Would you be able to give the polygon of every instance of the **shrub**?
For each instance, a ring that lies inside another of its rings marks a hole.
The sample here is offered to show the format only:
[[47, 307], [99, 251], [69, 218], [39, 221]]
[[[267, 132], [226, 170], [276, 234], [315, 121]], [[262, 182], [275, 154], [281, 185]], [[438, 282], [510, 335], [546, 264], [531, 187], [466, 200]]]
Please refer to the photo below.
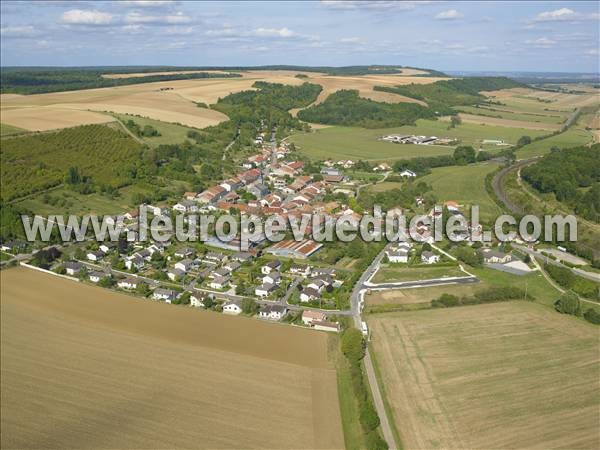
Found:
[[589, 322], [598, 325], [600, 325], [600, 313], [599, 313], [595, 310], [591, 308], [589, 308], [583, 315], [584, 318]]
[[560, 297], [555, 303], [554, 306], [557, 311], [566, 314], [575, 315], [579, 315], [581, 310], [580, 302], [578, 296], [572, 292], [567, 292]]

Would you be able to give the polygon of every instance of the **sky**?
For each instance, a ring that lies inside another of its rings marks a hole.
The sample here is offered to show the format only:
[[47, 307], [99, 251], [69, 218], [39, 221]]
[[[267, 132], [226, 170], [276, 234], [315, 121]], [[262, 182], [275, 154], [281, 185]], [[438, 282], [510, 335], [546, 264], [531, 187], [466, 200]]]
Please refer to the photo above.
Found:
[[456, 71], [599, 72], [600, 2], [531, 1], [527, 2], [345, 1], [322, 0], [273, 2], [111, 1], [1, 1], [1, 66], [96, 66], [103, 65], [244, 66], [276, 64], [341, 66], [346, 65], [388, 64]]

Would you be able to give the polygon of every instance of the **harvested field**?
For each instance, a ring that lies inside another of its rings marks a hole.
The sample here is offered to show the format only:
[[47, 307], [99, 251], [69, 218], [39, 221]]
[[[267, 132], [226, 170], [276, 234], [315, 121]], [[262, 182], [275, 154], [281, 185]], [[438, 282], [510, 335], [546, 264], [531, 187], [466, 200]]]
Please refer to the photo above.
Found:
[[88, 111], [80, 111], [66, 108], [52, 107], [25, 107], [27, 108], [2, 109], [0, 113], [0, 119], [3, 123], [26, 130], [33, 131], [44, 131], [56, 129], [72, 127], [85, 124], [99, 124], [114, 121], [114, 118], [104, 114]]
[[[538, 122], [523, 120], [515, 120], [471, 114], [459, 113], [459, 115], [463, 122], [468, 123], [487, 125], [498, 126], [527, 129], [538, 130], [556, 131], [561, 128], [561, 124], [546, 123]], [[449, 123], [450, 117], [446, 116], [440, 119]]]
[[597, 327], [573, 317], [559, 314], [549, 308], [527, 302], [512, 302], [422, 311], [373, 315], [369, 320], [374, 351], [394, 418], [405, 448], [459, 448], [482, 449], [517, 448], [548, 448], [590, 449], [600, 447], [600, 403], [597, 392], [600, 387], [600, 373], [598, 343], [600, 332]]
[[[304, 73], [309, 78], [297, 78], [298, 71], [242, 71], [242, 78], [217, 78], [178, 80], [138, 84], [117, 87], [28, 95], [2, 94], [2, 121], [10, 125], [30, 130], [51, 129], [98, 122], [102, 116], [89, 111], [98, 111], [137, 115], [153, 119], [199, 128], [215, 125], [228, 119], [226, 115], [210, 109], [198, 107], [196, 103], [212, 104], [229, 94], [251, 89], [253, 84], [257, 81], [297, 85], [307, 82], [321, 84], [324, 89], [316, 102], [324, 100], [331, 93], [341, 89], [358, 89], [361, 95], [380, 101], [397, 102], [407, 101], [420, 102], [394, 94], [373, 91], [373, 86], [380, 85], [390, 86], [411, 83], [431, 83], [439, 79], [431, 77], [412, 77], [404, 75], [371, 75], [359, 77], [328, 76], [320, 73]], [[37, 112], [41, 107], [48, 107], [52, 112]], [[43, 123], [29, 118], [38, 114]], [[113, 74], [118, 77], [143, 74]], [[31, 106], [30, 111], [24, 109]]]
[[549, 109], [556, 109], [571, 110], [578, 107], [597, 105], [600, 103], [597, 92], [591, 92], [583, 94], [575, 94], [555, 92], [543, 91], [526, 88], [514, 88], [495, 91], [483, 92], [484, 95], [491, 97], [502, 102], [509, 100], [521, 101], [521, 103], [529, 102], [534, 103]]
[[476, 292], [485, 288], [484, 283], [478, 283], [474, 284], [451, 284], [422, 288], [399, 289], [379, 291], [373, 291], [365, 297], [366, 302], [368, 306], [391, 305], [400, 305], [428, 303], [445, 293], [455, 295], [460, 297], [465, 296], [471, 296]]
[[231, 317], [143, 300], [24, 269], [1, 271], [2, 338], [1, 443], [3, 448], [296, 448], [342, 448], [343, 444], [334, 368], [327, 359], [327, 334], [237, 317]]

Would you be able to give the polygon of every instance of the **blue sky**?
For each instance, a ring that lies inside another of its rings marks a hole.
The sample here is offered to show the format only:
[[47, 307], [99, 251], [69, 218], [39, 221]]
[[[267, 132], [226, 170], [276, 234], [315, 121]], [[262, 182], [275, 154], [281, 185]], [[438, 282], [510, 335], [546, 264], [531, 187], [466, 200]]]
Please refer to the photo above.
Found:
[[303, 65], [337, 65], [392, 64], [448, 70], [599, 72], [599, 2], [433, 2], [355, 1], [241, 2], [137, 1], [108, 2], [72, 1], [16, 2], [3, 1], [1, 5], [1, 65], [177, 65], [181, 66], [290, 64]]

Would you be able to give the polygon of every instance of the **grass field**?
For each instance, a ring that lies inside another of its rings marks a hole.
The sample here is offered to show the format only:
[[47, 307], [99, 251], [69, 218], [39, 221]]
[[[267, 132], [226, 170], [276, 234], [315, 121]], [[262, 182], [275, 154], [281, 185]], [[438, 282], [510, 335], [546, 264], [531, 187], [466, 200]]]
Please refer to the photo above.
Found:
[[160, 136], [152, 137], [141, 137], [140, 139], [149, 145], [154, 147], [163, 144], [174, 144], [184, 142], [187, 138], [187, 132], [194, 129], [180, 125], [152, 119], [122, 114], [114, 114], [121, 122], [125, 123], [129, 120], [132, 120], [142, 128], [147, 125], [154, 127], [160, 134]]
[[14, 134], [26, 131], [26, 130], [6, 124], [2, 123], [0, 123], [0, 136], [5, 136]]
[[[556, 123], [541, 122], [533, 120], [532, 118], [527, 118], [519, 120], [504, 118], [493, 117], [482, 115], [459, 113], [459, 116], [464, 123], [478, 124], [496, 126], [501, 126], [515, 128], [521, 128], [531, 130], [536, 130], [555, 131], [560, 129], [560, 124]], [[449, 121], [450, 117], [445, 117], [444, 120]]]
[[537, 156], [541, 156], [550, 152], [550, 149], [554, 146], [561, 148], [568, 148], [586, 144], [592, 141], [593, 137], [592, 133], [586, 130], [578, 123], [564, 132], [532, 143], [521, 148], [516, 152], [519, 159], [525, 159]]
[[431, 185], [438, 202], [451, 201], [455, 201], [464, 206], [464, 212], [469, 213], [468, 205], [478, 205], [480, 208], [480, 220], [487, 221], [495, 220], [502, 212], [501, 210], [488, 193], [485, 188], [485, 178], [487, 174], [497, 169], [498, 164], [494, 163], [483, 163], [474, 165], [462, 166], [455, 166], [436, 168], [432, 169], [431, 173], [419, 179]]
[[506, 108], [498, 105], [498, 109], [491, 107], [486, 107], [462, 106], [455, 109], [471, 114], [497, 117], [510, 120], [531, 122], [535, 123], [552, 124], [559, 124], [563, 123], [567, 116], [566, 114], [556, 113], [551, 114], [549, 113], [544, 114], [529, 112], [516, 112], [504, 109]]
[[327, 334], [239, 317], [230, 317], [142, 300], [24, 269], [11, 269], [1, 272], [2, 305], [1, 404], [2, 448], [342, 448], [343, 442], [334, 366], [327, 356], [328, 338]]
[[379, 283], [397, 281], [415, 281], [449, 277], [468, 276], [456, 266], [438, 266], [434, 265], [428, 266], [409, 266], [401, 264], [383, 264], [370, 281], [374, 283]]
[[[440, 137], [450, 137], [460, 139], [461, 144], [478, 146], [483, 139], [498, 139], [514, 145], [522, 135], [536, 136], [543, 135], [546, 131], [473, 124], [464, 123], [452, 129], [448, 129], [448, 123], [441, 121], [418, 120], [416, 126], [409, 126], [387, 129], [364, 129], [352, 127], [331, 127], [317, 130], [311, 133], [304, 133], [291, 136], [289, 140], [297, 145], [302, 153], [311, 158], [317, 160], [331, 158], [335, 160], [342, 159], [359, 159], [371, 161], [387, 161], [424, 156], [434, 156], [452, 153], [454, 148], [450, 146], [430, 146], [406, 144], [395, 144], [376, 140], [383, 135], [390, 134], [403, 134], [434, 135]], [[492, 151], [498, 149], [503, 147], [493, 147]]]
[[598, 344], [599, 328], [575, 318], [559, 314], [550, 309], [528, 302], [505, 303], [422, 311], [374, 315], [368, 320], [372, 334], [372, 344], [391, 408], [405, 448], [463, 448], [480, 449], [503, 448], [552, 448], [587, 449], [600, 447], [600, 433], [597, 426], [600, 420]]
[[457, 284], [419, 288], [402, 289], [379, 291], [373, 291], [365, 297], [366, 303], [369, 306], [398, 305], [423, 304], [429, 303], [443, 294], [447, 293], [459, 296], [469, 296], [485, 287], [485, 283], [477, 283], [473, 284]]

